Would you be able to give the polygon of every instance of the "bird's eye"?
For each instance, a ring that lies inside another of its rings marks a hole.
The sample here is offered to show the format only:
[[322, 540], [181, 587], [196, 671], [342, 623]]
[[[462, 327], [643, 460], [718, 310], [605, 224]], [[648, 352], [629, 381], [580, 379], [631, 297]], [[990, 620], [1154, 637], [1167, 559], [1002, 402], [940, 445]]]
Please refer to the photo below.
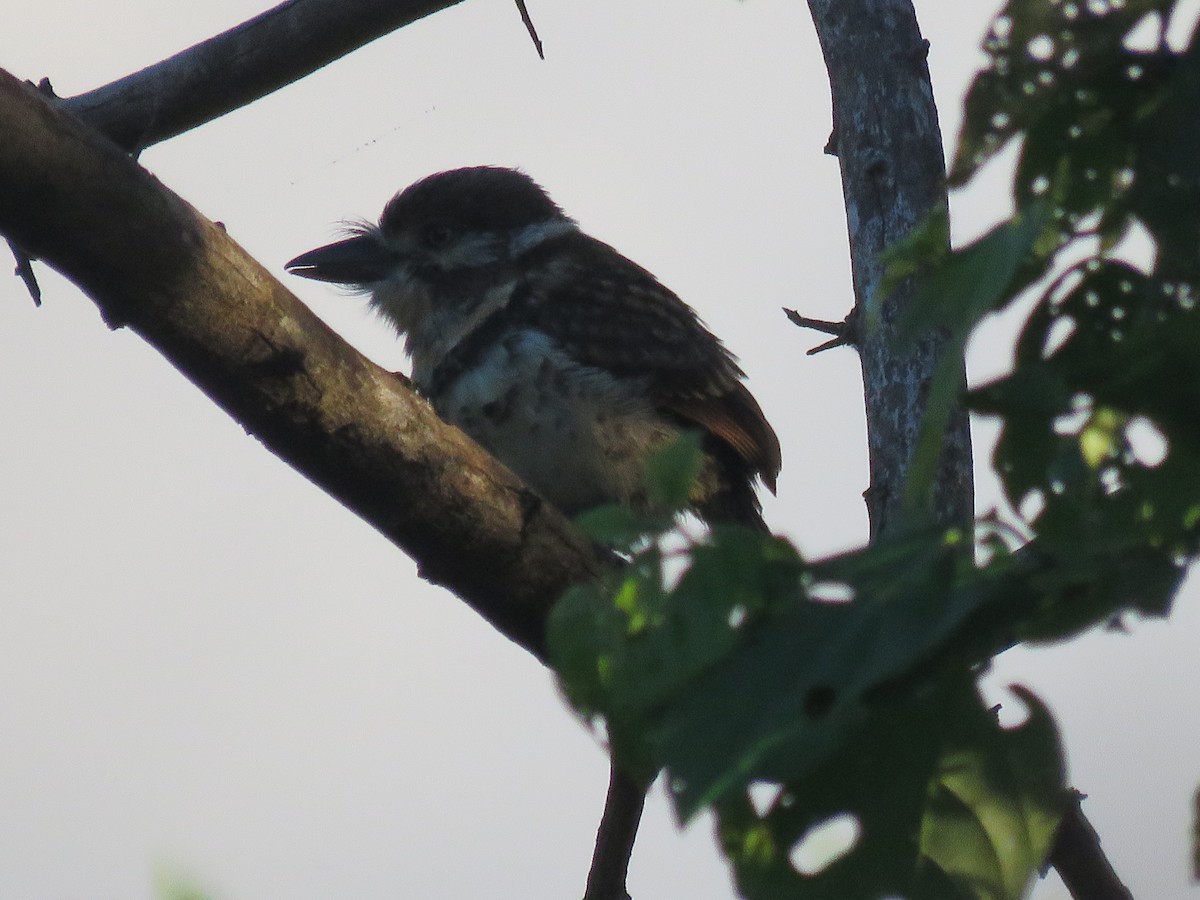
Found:
[[454, 237], [455, 232], [452, 226], [444, 222], [435, 221], [425, 224], [421, 231], [421, 240], [428, 249], [441, 249], [448, 245]]

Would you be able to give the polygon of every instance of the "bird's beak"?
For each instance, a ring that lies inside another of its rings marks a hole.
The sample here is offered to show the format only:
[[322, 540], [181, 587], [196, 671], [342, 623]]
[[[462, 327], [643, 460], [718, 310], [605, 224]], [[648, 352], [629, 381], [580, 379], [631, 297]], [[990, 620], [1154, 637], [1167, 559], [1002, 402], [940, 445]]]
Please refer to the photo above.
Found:
[[319, 281], [351, 285], [368, 285], [385, 279], [395, 264], [395, 258], [374, 234], [362, 234], [306, 252], [285, 264], [285, 270], [291, 274]]

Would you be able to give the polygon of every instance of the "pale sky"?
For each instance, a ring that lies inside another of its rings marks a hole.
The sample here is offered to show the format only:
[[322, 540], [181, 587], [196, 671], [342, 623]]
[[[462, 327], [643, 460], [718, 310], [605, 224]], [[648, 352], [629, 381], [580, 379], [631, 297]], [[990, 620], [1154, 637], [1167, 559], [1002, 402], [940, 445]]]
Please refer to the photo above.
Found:
[[[547, 672], [450, 595], [419, 582], [406, 556], [263, 449], [133, 333], [108, 331], [88, 298], [41, 266], [45, 303], [37, 310], [14, 278], [0, 288], [0, 760], [0, 900], [140, 900], [154, 896], [155, 873], [187, 873], [221, 900], [360, 898], [574, 898], [581, 894], [608, 773], [604, 754], [561, 702]], [[859, 369], [852, 351], [803, 356], [820, 337], [795, 330], [779, 312], [784, 305], [818, 318], [842, 319], [852, 303], [837, 161], [821, 154], [831, 126], [827, 82], [806, 7], [797, 0], [528, 1], [548, 55], [539, 62], [510, 0], [471, 0], [375, 43], [263, 101], [144, 153], [142, 163], [241, 242], [349, 341], [385, 366], [403, 368], [400, 346], [359, 300], [282, 274], [282, 262], [333, 237], [342, 218], [376, 216], [393, 191], [432, 171], [481, 162], [521, 166], [586, 228], [658, 274], [737, 352], [785, 450], [778, 499], [766, 502], [767, 521], [815, 557], [865, 540], [866, 457]], [[1137, 898], [1200, 898], [1188, 880], [1187, 845], [1200, 739], [1200, 706], [1193, 701], [1197, 587], [1191, 585], [1170, 622], [1132, 622], [1128, 634], [1096, 633], [1069, 646], [1005, 654], [992, 682], [1028, 684], [1049, 703], [1064, 732], [1073, 783], [1091, 796], [1085, 808]], [[117, 78], [261, 12], [266, 2], [219, 0], [189, 4], [43, 0], [6, 9], [0, 66], [69, 95]], [[629, 880], [635, 900], [727, 900], [734, 895], [704, 819], [679, 834], [662, 793], [653, 794]], [[918, 0], [944, 132], [952, 140], [983, 32], [998, 3]], [[1005, 213], [1003, 172], [954, 201], [956, 235], [969, 239]], [[971, 348], [971, 378], [979, 383], [1004, 370], [1013, 324], [991, 323]], [[979, 509], [998, 503], [983, 423], [978, 430]], [[1051, 878], [1036, 891], [1039, 900], [1066, 896]]]

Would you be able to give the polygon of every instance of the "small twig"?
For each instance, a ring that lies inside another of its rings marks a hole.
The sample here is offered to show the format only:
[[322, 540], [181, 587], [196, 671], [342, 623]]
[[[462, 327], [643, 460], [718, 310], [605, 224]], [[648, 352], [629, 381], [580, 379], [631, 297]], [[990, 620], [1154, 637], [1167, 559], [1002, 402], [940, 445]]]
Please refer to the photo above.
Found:
[[839, 147], [837, 131], [836, 127], [831, 130], [829, 138], [823, 148], [823, 154], [837, 158], [839, 154]]
[[526, 7], [524, 0], [515, 0], [518, 9], [522, 20], [534, 45], [540, 59], [544, 60], [543, 44], [538, 35], [534, 25]]
[[628, 866], [641, 817], [647, 788], [617, 768], [615, 761], [611, 767], [608, 794], [596, 841], [592, 864], [588, 876], [584, 900], [630, 900], [626, 885]]
[[852, 342], [845, 338], [839, 336], [810, 349], [806, 351], [806, 355], [811, 356], [832, 349], [843, 346], [851, 346]]
[[807, 355], [813, 355], [836, 347], [857, 345], [857, 329], [855, 312], [853, 310], [842, 323], [808, 318], [801, 315], [795, 310], [784, 308], [783, 310], [791, 322], [799, 327], [817, 331], [821, 333], [833, 335], [833, 339], [807, 351]]
[[1047, 862], [1056, 869], [1074, 900], [1132, 900], [1132, 894], [1119, 878], [1101, 848], [1098, 834], [1082, 812], [1081, 802], [1087, 796], [1075, 790], [1059, 827]]
[[1192, 876], [1194, 880], [1200, 881], [1200, 790], [1198, 790], [1194, 796], [1193, 807], [1193, 830], [1192, 863], [1193, 869]]
[[843, 323], [837, 323], [824, 320], [819, 320], [803, 317], [795, 310], [784, 308], [783, 310], [791, 322], [797, 326], [807, 328], [831, 335], [840, 335], [844, 329]]
[[32, 267], [31, 257], [12, 241], [8, 240], [8, 245], [16, 261], [15, 275], [21, 278], [34, 302], [35, 306], [40, 307], [42, 299], [41, 291]]

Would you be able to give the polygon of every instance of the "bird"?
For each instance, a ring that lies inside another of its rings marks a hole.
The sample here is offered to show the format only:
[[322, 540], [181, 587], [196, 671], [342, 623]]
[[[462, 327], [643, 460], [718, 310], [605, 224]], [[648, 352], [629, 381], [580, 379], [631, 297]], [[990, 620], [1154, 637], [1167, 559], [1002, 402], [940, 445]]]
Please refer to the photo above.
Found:
[[[369, 296], [369, 305], [401, 335], [412, 363], [411, 382], [443, 419], [459, 427], [561, 511], [572, 516], [602, 504], [648, 505], [645, 472], [648, 458], [688, 431], [699, 434], [703, 465], [690, 497], [692, 510], [707, 524], [734, 522], [767, 533], [755, 487], [759, 481], [774, 493], [782, 459], [778, 438], [746, 385], [736, 358], [681, 299], [645, 269], [582, 230], [531, 177], [516, 169], [479, 165], [431, 174], [398, 192], [386, 204], [378, 223], [357, 222], [344, 239], [304, 253], [284, 264], [288, 273], [346, 287]], [[615, 761], [585, 897], [628, 896], [623, 882], [646, 791], [644, 780], [629, 775]]]
[[568, 516], [611, 502], [642, 509], [648, 503], [644, 470], [650, 456], [686, 432], [698, 432], [703, 459], [689, 505], [705, 523], [735, 522], [766, 531], [754, 485], [760, 482], [774, 493], [782, 459], [778, 438], [746, 385], [736, 358], [702, 322], [695, 311], [645, 269], [582, 230], [531, 176], [511, 167], [477, 166], [433, 173], [398, 192], [387, 203], [377, 224], [363, 221], [349, 226], [345, 238], [294, 257], [284, 267], [292, 275], [340, 285], [369, 296], [369, 305], [401, 335], [412, 364], [411, 382], [443, 419], [460, 428]]

